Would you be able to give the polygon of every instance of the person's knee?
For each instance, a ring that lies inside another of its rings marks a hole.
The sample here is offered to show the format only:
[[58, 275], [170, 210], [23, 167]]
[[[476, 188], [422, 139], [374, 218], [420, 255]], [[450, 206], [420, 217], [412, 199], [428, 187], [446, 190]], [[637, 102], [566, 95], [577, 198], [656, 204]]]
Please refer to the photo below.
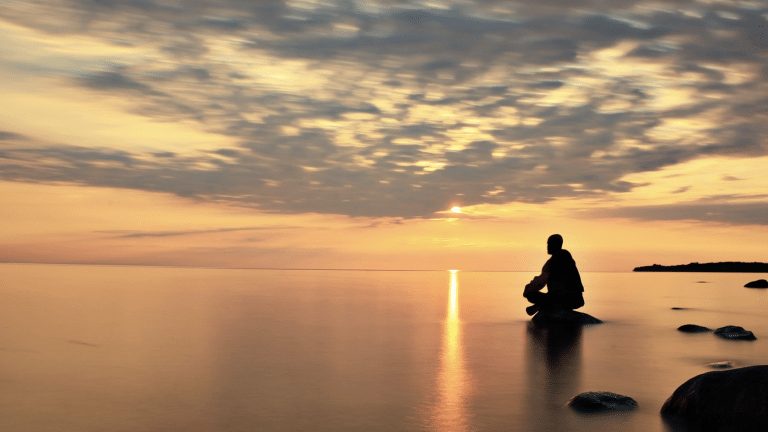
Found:
[[534, 293], [530, 293], [525, 297], [532, 303], [539, 304], [543, 304], [548, 302], [548, 298], [547, 294], [539, 292], [532, 292]]

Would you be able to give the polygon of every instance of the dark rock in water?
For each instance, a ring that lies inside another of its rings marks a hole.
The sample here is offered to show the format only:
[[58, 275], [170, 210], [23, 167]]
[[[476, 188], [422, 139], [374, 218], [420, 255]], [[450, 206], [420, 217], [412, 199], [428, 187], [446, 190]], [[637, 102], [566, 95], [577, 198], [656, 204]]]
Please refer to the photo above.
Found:
[[568, 403], [569, 406], [577, 410], [587, 412], [623, 410], [632, 410], [638, 406], [637, 402], [631, 397], [610, 392], [599, 391], [601, 392], [587, 392], [581, 393], [572, 398]]
[[714, 333], [716, 335], [726, 339], [741, 340], [756, 340], [755, 335], [750, 331], [744, 329], [743, 327], [737, 326], [728, 325], [728, 326], [721, 327], [715, 330]]
[[768, 431], [768, 366], [762, 365], [734, 369], [725, 371], [712, 371], [693, 377], [677, 388], [661, 408], [661, 415], [669, 422], [687, 431], [714, 431], [731, 432], [754, 431]]
[[744, 285], [744, 287], [751, 288], [768, 288], [768, 280], [764, 279], [760, 279], [758, 280], [752, 281]]
[[709, 332], [712, 330], [706, 327], [694, 324], [684, 324], [677, 328], [678, 331], [689, 333], [698, 333]]
[[689, 308], [679, 307], [672, 307], [671, 310], [686, 310]]
[[733, 367], [734, 366], [732, 362], [730, 361], [722, 361], [718, 362], [715, 362], [707, 364], [708, 367], [718, 369], [729, 369]]
[[574, 326], [590, 324], [597, 324], [602, 323], [602, 321], [588, 314], [571, 310], [557, 310], [555, 311], [540, 311], [532, 318], [532, 322], [537, 325], [561, 325]]

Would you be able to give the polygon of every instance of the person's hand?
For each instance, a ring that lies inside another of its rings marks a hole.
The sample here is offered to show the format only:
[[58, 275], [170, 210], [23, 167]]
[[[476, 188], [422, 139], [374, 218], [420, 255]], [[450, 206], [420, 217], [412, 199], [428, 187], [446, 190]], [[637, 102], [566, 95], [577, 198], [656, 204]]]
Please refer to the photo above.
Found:
[[531, 293], [539, 291], [543, 289], [546, 283], [543, 277], [540, 275], [533, 278], [525, 287], [523, 296], [526, 296]]
[[526, 284], [524, 289], [523, 296], [526, 296], [537, 291], [536, 287], [532, 284], [534, 283], [529, 283], [527, 284]]

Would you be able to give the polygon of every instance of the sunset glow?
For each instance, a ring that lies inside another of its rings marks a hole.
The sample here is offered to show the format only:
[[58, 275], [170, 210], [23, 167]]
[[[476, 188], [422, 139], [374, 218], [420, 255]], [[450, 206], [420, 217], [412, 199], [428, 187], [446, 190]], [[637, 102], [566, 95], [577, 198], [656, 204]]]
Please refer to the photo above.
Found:
[[764, 3], [739, 1], [629, 2], [610, 6], [583, 1], [565, 7], [509, 1], [372, 1], [180, 2], [94, 2], [67, 0], [59, 2], [0, 2], [0, 142], [0, 261], [240, 267], [431, 269], [536, 270], [540, 264], [547, 235], [558, 231], [585, 270], [628, 270], [637, 265], [699, 261], [763, 261], [768, 240], [768, 150], [768, 95], [766, 34], [768, 9]]
[[436, 394], [436, 401], [433, 407], [432, 422], [429, 426], [429, 430], [455, 432], [460, 432], [468, 430], [468, 423], [466, 401], [469, 391], [468, 385], [470, 381], [464, 360], [464, 349], [462, 343], [461, 325], [459, 313], [459, 283], [457, 270], [450, 270], [448, 301], [443, 331], [440, 365], [437, 379]]

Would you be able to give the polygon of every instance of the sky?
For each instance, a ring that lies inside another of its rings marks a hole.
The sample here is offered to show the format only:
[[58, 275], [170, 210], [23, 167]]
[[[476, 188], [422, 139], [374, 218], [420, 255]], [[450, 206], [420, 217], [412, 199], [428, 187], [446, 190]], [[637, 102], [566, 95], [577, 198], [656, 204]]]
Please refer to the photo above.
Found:
[[768, 261], [768, 30], [768, 2], [764, 1], [502, 0], [195, 0], [83, 0], [33, 1], [0, 0], [0, 226], [0, 262], [31, 262], [243, 267], [509, 270], [536, 271], [546, 258], [546, 236], [559, 232], [582, 270], [623, 272], [639, 265], [718, 261]]

